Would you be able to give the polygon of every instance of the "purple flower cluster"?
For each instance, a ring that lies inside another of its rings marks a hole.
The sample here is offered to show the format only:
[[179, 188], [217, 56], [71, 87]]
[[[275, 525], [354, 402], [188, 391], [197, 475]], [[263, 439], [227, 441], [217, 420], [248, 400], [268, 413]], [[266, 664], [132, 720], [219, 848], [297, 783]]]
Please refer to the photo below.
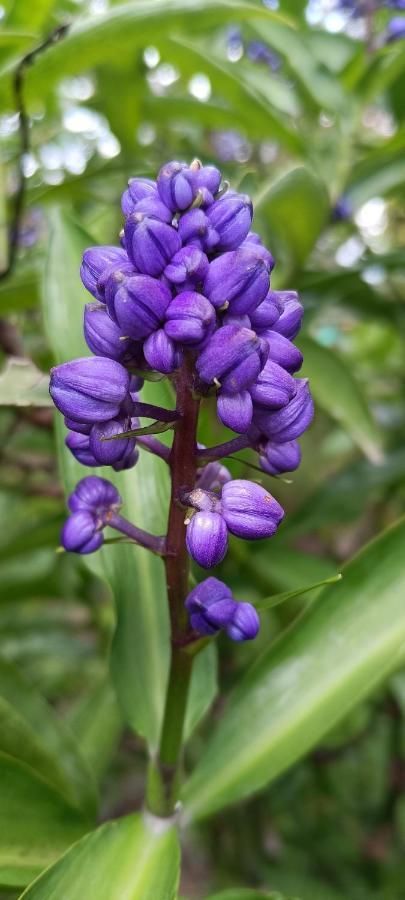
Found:
[[108, 524], [112, 514], [118, 510], [122, 504], [120, 496], [115, 487], [107, 480], [94, 476], [88, 476], [80, 481], [69, 498], [68, 505], [71, 512], [63, 527], [61, 537], [62, 543], [66, 550], [87, 554], [93, 552], [99, 548], [103, 542], [103, 528]]
[[[127, 433], [139, 429], [140, 416], [171, 422], [178, 414], [140, 402], [138, 393], [144, 383], [138, 373], [157, 372], [177, 380], [178, 372], [192, 361], [194, 395], [204, 399], [215, 395], [218, 419], [239, 436], [232, 441], [257, 450], [262, 469], [273, 476], [297, 468], [301, 457], [297, 440], [313, 418], [313, 405], [306, 379], [294, 377], [302, 363], [302, 354], [293, 342], [301, 326], [303, 310], [295, 291], [272, 291], [269, 280], [275, 261], [252, 228], [253, 209], [251, 199], [222, 185], [220, 170], [195, 161], [190, 165], [172, 161], [161, 168], [156, 181], [144, 178], [131, 179], [121, 201], [125, 219], [120, 246], [93, 247], [83, 253], [81, 280], [94, 299], [84, 309], [84, 336], [93, 356], [66, 362], [51, 371], [50, 393], [69, 430], [65, 443], [78, 461], [87, 466], [111, 465], [115, 470], [131, 468], [138, 459], [137, 437]], [[284, 511], [264, 488], [246, 481], [232, 480], [225, 467], [210, 461], [209, 450], [195, 448], [200, 467], [197, 483], [179, 499], [188, 510], [187, 550], [206, 569], [220, 562], [226, 553], [229, 533], [247, 539], [267, 538], [276, 531]], [[61, 538], [66, 549], [87, 553], [101, 545], [106, 513], [81, 509], [79, 521], [70, 501], [72, 513]], [[230, 636], [252, 632], [253, 624], [244, 626], [244, 604], [238, 604], [226, 627]], [[128, 534], [132, 526], [114, 514], [114, 526]], [[168, 461], [168, 452], [155, 439], [151, 449]], [[160, 539], [151, 537], [150, 549], [161, 554]], [[138, 529], [138, 542], [148, 546], [146, 535]], [[214, 460], [231, 453], [233, 448], [210, 456]]]
[[229, 637], [236, 641], [252, 640], [258, 632], [260, 623], [258, 615], [255, 609], [249, 602], [237, 602], [233, 599], [231, 590], [226, 584], [213, 577], [209, 577], [194, 588], [187, 597], [186, 606], [189, 612], [191, 625], [197, 633], [207, 636], [215, 635], [219, 630], [225, 629]]

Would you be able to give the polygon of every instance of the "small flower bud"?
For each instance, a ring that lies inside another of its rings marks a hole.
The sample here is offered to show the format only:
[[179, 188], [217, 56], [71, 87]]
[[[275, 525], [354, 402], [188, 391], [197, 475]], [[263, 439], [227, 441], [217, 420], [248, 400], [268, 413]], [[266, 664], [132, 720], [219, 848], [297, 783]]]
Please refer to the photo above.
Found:
[[276, 321], [272, 326], [273, 330], [284, 336], [290, 340], [294, 339], [300, 330], [304, 311], [303, 307], [298, 298], [298, 294], [293, 291], [280, 291], [278, 292], [270, 292], [270, 296], [274, 298], [274, 301], [280, 310], [280, 314]]
[[127, 253], [134, 266], [143, 274], [154, 276], [160, 276], [171, 259], [181, 248], [181, 242], [178, 232], [170, 225], [157, 219], [135, 212], [128, 217], [125, 224], [125, 236]]
[[307, 379], [295, 379], [296, 391], [295, 395], [285, 407], [276, 411], [269, 411], [259, 408], [254, 408], [253, 422], [262, 434], [275, 443], [282, 444], [295, 440], [307, 429], [312, 420], [314, 412], [313, 402], [309, 389]]
[[212, 635], [230, 624], [235, 613], [236, 604], [232, 597], [232, 593], [229, 587], [218, 579], [210, 576], [194, 588], [187, 597], [185, 604], [190, 616], [190, 622], [193, 629], [203, 635]]
[[81, 510], [68, 517], [62, 529], [61, 536], [61, 543], [66, 550], [83, 554], [87, 554], [93, 552], [99, 548], [103, 542], [103, 535], [101, 531], [97, 529], [97, 524], [95, 516], [91, 513], [85, 510]]
[[136, 440], [128, 438], [120, 440], [104, 440], [129, 430], [130, 425], [129, 422], [124, 422], [113, 419], [103, 423], [101, 422], [94, 425], [89, 436], [89, 448], [99, 465], [113, 465], [119, 462], [130, 453], [134, 451]]
[[230, 533], [245, 539], [258, 539], [271, 536], [275, 533], [284, 515], [283, 509], [273, 497], [261, 486], [252, 482], [244, 480], [234, 480], [224, 485], [221, 498], [222, 506], [222, 514]]
[[174, 161], [162, 166], [157, 179], [157, 186], [160, 197], [165, 205], [170, 208], [173, 212], [185, 210], [190, 206], [194, 199], [196, 191], [195, 180], [195, 173], [186, 164]]
[[301, 457], [301, 450], [297, 441], [293, 440], [282, 444], [277, 444], [267, 441], [261, 449], [259, 460], [261, 468], [267, 473], [274, 476], [293, 471], [300, 465]]
[[264, 300], [269, 289], [269, 271], [265, 262], [257, 255], [254, 245], [250, 248], [241, 248], [237, 250], [222, 254], [211, 262], [204, 283], [204, 292], [216, 308], [220, 308], [227, 304], [233, 314], [248, 314]]
[[231, 624], [227, 626], [226, 631], [228, 636], [233, 640], [239, 642], [247, 640], [251, 640], [255, 638], [260, 628], [260, 620], [257, 611], [250, 603], [244, 602], [240, 602], [236, 604]]
[[167, 224], [172, 224], [173, 215], [171, 211], [160, 199], [153, 197], [149, 197], [141, 200], [135, 205], [134, 213], [140, 213], [150, 218], [154, 218]]
[[251, 395], [248, 390], [242, 390], [241, 392], [231, 395], [221, 391], [217, 399], [217, 415], [221, 422], [227, 427], [238, 433], [246, 433], [251, 425], [253, 413], [253, 405]]
[[206, 213], [201, 209], [196, 208], [187, 212], [180, 217], [178, 227], [178, 232], [183, 245], [188, 245], [195, 246], [207, 253], [213, 250], [216, 246], [218, 242], [218, 233], [213, 227]]
[[127, 216], [134, 212], [135, 207], [138, 202], [146, 198], [157, 198], [158, 196], [156, 182], [146, 178], [131, 178], [128, 183], [128, 189], [122, 194], [121, 205], [123, 214]]
[[278, 364], [268, 360], [250, 390], [251, 396], [256, 406], [260, 406], [270, 409], [278, 409], [285, 406], [296, 393], [296, 382], [290, 374]]
[[139, 347], [134, 342], [123, 335], [122, 331], [109, 315], [106, 306], [98, 303], [91, 303], [85, 305], [84, 316], [84, 336], [87, 344], [92, 352], [98, 356], [104, 356], [127, 364], [139, 356]]
[[277, 364], [291, 373], [298, 371], [302, 365], [303, 359], [301, 351], [289, 340], [281, 334], [274, 330], [267, 329], [263, 331], [261, 336], [268, 342], [269, 352], [269, 359]]
[[198, 189], [207, 189], [211, 195], [215, 195], [219, 189], [222, 177], [221, 172], [214, 166], [210, 165], [208, 166], [203, 166], [196, 172], [195, 179], [195, 184]]
[[256, 251], [257, 256], [261, 257], [267, 266], [269, 273], [271, 273], [275, 265], [274, 259], [271, 253], [263, 244], [259, 235], [253, 232], [249, 232], [246, 238], [240, 245], [239, 249], [251, 248], [254, 247]]
[[219, 241], [216, 249], [223, 251], [236, 249], [246, 237], [249, 231], [251, 225], [253, 213], [252, 203], [249, 197], [229, 190], [222, 198], [214, 202], [207, 210], [207, 214], [213, 227], [219, 235]]
[[280, 316], [280, 309], [274, 300], [274, 292], [269, 291], [269, 292], [263, 301], [254, 309], [250, 311], [251, 326], [257, 333], [261, 333], [265, 329], [272, 328]]
[[89, 248], [84, 253], [80, 273], [81, 279], [86, 289], [99, 301], [103, 301], [103, 296], [98, 287], [98, 281], [105, 272], [129, 263], [125, 250], [114, 246], [100, 246]]
[[208, 270], [209, 264], [207, 257], [200, 249], [194, 246], [186, 246], [176, 253], [164, 271], [165, 278], [181, 290], [193, 290], [197, 286], [202, 283]]
[[122, 403], [127, 393], [129, 385], [129, 375], [125, 368], [117, 361], [102, 357], [94, 357], [76, 359], [55, 367], [51, 371], [50, 386], [49, 391], [56, 406], [67, 417], [80, 422], [98, 422], [113, 418], [118, 415]]
[[166, 311], [171, 299], [171, 294], [168, 288], [159, 280], [148, 275], [136, 275], [122, 281], [115, 294], [113, 302], [109, 307], [123, 334], [135, 340], [140, 340], [146, 338], [160, 327], [164, 320]]
[[236, 325], [226, 325], [215, 332], [210, 338], [207, 344], [197, 359], [196, 368], [201, 380], [207, 384], [216, 383], [218, 387], [223, 387], [225, 393], [236, 394], [254, 382], [266, 361], [267, 345], [261, 341], [254, 332], [246, 328], [241, 328]]
[[68, 502], [69, 509], [73, 512], [83, 509], [92, 512], [98, 516], [103, 516], [112, 509], [117, 510], [122, 504], [122, 500], [116, 488], [112, 483], [105, 479], [97, 476], [87, 476], [78, 482], [74, 490], [69, 497]]
[[217, 512], [205, 511], [199, 511], [193, 515], [190, 522], [187, 527], [186, 538], [187, 550], [194, 560], [203, 568], [210, 568], [220, 563], [226, 554], [228, 545], [228, 538], [227, 529], [223, 518], [221, 514]]
[[89, 434], [85, 434], [73, 431], [70, 431], [65, 439], [65, 444], [79, 463], [88, 467], [97, 467], [99, 464], [90, 450], [90, 443]]
[[145, 358], [152, 369], [165, 374], [170, 374], [180, 367], [182, 360], [182, 352], [168, 336], [162, 328], [152, 333], [145, 342], [144, 347], [144, 352]]
[[188, 345], [195, 345], [201, 342], [214, 327], [216, 318], [214, 308], [208, 299], [201, 294], [189, 291], [184, 291], [176, 296], [169, 305], [166, 311], [166, 319], [164, 327], [165, 333], [176, 342]]

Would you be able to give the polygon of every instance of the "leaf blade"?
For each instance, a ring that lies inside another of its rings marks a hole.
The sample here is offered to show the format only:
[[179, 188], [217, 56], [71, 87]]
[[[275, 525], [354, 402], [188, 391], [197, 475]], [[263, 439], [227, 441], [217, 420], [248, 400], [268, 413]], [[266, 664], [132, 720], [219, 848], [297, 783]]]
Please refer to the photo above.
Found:
[[272, 780], [311, 748], [323, 735], [392, 670], [404, 649], [405, 639], [405, 613], [402, 599], [405, 580], [403, 561], [403, 544], [405, 537], [405, 518], [401, 520], [365, 547], [345, 568], [343, 582], [325, 588], [320, 596], [274, 646], [269, 648], [248, 673], [231, 698], [226, 712], [209, 743], [204, 757], [185, 786], [184, 799], [190, 817], [202, 817], [257, 790]]

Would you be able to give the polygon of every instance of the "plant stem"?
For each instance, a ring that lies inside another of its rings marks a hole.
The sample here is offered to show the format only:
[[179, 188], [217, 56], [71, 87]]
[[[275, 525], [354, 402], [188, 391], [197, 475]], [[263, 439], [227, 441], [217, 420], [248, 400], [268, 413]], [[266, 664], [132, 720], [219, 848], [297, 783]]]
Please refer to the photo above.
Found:
[[171, 627], [171, 662], [160, 743], [156, 759], [152, 761], [148, 776], [147, 804], [152, 813], [162, 816], [173, 815], [178, 799], [178, 789], [180, 773], [183, 732], [193, 660], [180, 645], [189, 638], [190, 628], [184, 603], [189, 589], [189, 558], [186, 547], [185, 511], [179, 500], [182, 491], [191, 491], [195, 484], [197, 467], [196, 440], [199, 406], [199, 401], [193, 394], [193, 356], [188, 354], [176, 378], [176, 410], [179, 415], [174, 431], [174, 438], [169, 460], [171, 475], [171, 493], [166, 544], [165, 568]]
[[153, 535], [134, 525], [123, 517], [117, 514], [109, 514], [107, 518], [106, 524], [125, 535], [141, 546], [162, 557], [165, 552], [165, 538]]

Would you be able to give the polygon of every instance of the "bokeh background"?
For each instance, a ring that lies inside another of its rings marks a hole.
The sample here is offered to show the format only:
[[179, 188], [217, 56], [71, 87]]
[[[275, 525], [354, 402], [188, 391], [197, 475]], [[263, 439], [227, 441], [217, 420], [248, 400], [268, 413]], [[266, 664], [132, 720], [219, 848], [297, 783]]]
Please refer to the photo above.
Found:
[[[76, 557], [56, 553], [65, 506], [58, 470], [46, 374], [53, 360], [43, 323], [41, 291], [49, 240], [62, 217], [78, 223], [94, 243], [115, 243], [122, 224], [119, 199], [130, 175], [153, 176], [166, 160], [199, 158], [217, 164], [234, 187], [253, 195], [255, 224], [276, 258], [272, 287], [298, 289], [306, 309], [301, 345], [317, 408], [316, 421], [302, 441], [303, 463], [290, 479], [277, 481], [252, 473], [248, 451], [229, 464], [236, 476], [262, 478], [286, 509], [286, 521], [276, 538], [249, 546], [235, 540], [221, 571], [239, 598], [249, 599], [315, 582], [339, 572], [344, 560], [403, 512], [405, 495], [405, 399], [404, 394], [405, 244], [405, 41], [388, 39], [393, 11], [380, 4], [372, 15], [354, 14], [352, 6], [331, 0], [247, 2], [240, 0], [134, 0], [118, 5], [112, 0], [3, 0], [0, 9], [0, 131], [2, 146], [0, 176], [0, 358], [0, 503], [3, 525], [0, 531], [0, 658], [15, 665], [70, 724], [102, 780], [102, 819], [128, 812], [141, 805], [145, 754], [142, 743], [124, 728], [108, 675], [108, 650], [114, 626], [114, 605], [107, 587]], [[405, 675], [398, 671], [378, 694], [358, 708], [310, 754], [260, 796], [196, 829], [186, 840], [182, 894], [191, 899], [236, 882], [273, 888], [306, 900], [402, 900], [405, 896]], [[236, 647], [221, 643], [220, 684], [225, 694], [259, 650], [299, 615], [308, 598], [298, 597], [264, 615], [261, 633], [254, 645]], [[21, 97], [15, 96], [16, 65], [58, 26], [68, 23], [67, 33], [22, 68], [22, 98], [29, 117], [25, 137], [21, 130]], [[225, 436], [209, 404], [202, 414], [201, 438], [208, 446]], [[10, 249], [10, 229], [24, 178], [24, 204]], [[188, 747], [189, 760], [198, 757], [204, 733], [204, 722]], [[18, 895], [4, 889], [1, 900]]]

